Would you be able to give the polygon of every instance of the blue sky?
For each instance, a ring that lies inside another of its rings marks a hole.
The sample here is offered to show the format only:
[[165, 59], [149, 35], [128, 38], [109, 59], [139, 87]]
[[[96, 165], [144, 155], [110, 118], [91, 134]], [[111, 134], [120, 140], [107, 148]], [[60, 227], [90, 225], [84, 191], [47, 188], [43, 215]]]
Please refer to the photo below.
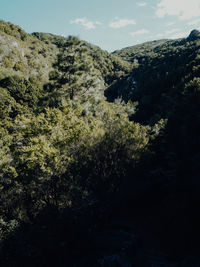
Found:
[[1, 0], [0, 15], [0, 19], [11, 22], [20, 26], [28, 33], [35, 32], [48, 32], [64, 36], [73, 35], [78, 36], [82, 39], [97, 45], [106, 50], [111, 51], [147, 41], [168, 38], [174, 39], [187, 36], [192, 29], [200, 29], [200, 0], [107, 0]]

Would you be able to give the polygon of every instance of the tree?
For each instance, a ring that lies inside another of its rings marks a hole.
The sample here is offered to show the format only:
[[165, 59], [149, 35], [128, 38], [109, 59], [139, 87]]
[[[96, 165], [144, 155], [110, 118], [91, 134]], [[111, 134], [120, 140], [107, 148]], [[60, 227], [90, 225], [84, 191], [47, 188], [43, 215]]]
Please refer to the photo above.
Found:
[[59, 82], [62, 86], [62, 94], [65, 96], [69, 96], [72, 101], [76, 97], [80, 97], [88, 91], [94, 84], [94, 80], [93, 76], [94, 76], [92, 63], [90, 59], [87, 54], [87, 50], [82, 41], [80, 41], [77, 37], [69, 36], [69, 37], [63, 48], [62, 47], [61, 52], [58, 57], [58, 69], [60, 72]]

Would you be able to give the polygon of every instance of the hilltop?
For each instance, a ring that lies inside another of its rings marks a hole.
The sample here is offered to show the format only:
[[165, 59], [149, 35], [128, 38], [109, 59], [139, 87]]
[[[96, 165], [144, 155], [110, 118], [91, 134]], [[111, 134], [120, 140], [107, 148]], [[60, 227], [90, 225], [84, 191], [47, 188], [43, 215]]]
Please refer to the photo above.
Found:
[[[185, 90], [185, 85], [195, 78], [199, 76], [200, 52], [200, 34], [197, 30], [193, 30], [188, 37], [176, 40], [164, 40], [149, 42], [120, 50], [113, 53], [132, 63], [133, 67], [129, 75], [117, 84], [110, 86], [106, 92], [106, 95], [111, 101], [117, 97], [121, 97], [126, 101], [130, 100], [139, 102], [138, 111], [134, 119], [144, 123], [154, 123], [162, 118], [168, 118], [174, 111], [174, 106], [179, 102], [183, 95]], [[117, 90], [114, 88], [122, 88]]]

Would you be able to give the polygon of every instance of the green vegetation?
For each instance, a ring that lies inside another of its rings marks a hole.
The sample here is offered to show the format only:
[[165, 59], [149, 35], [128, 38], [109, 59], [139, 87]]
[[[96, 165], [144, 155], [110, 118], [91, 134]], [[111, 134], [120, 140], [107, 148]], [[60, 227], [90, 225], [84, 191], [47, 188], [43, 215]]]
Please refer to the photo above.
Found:
[[197, 77], [199, 77], [199, 68], [200, 40], [199, 38], [200, 34], [194, 30], [187, 39], [171, 40], [165, 40], [149, 42], [139, 45], [127, 48], [114, 52], [114, 54], [119, 55], [133, 64], [133, 68], [131, 74], [126, 78], [107, 89], [106, 95], [112, 100], [118, 97], [122, 97], [126, 101], [130, 99], [134, 102], [136, 101], [139, 103], [138, 110], [133, 119], [146, 124], [153, 124], [162, 118], [167, 118], [174, 112], [174, 108], [183, 96], [185, 84]]
[[[0, 265], [5, 266], [65, 266], [95, 266], [92, 257], [88, 264], [73, 259], [84, 258], [92, 246], [91, 238], [102, 228], [110, 216], [128, 211], [142, 225], [152, 217], [152, 232], [158, 232], [162, 249], [169, 253], [175, 250], [177, 258], [197, 247], [200, 234], [198, 229], [200, 221], [195, 217], [199, 202], [199, 192], [200, 108], [200, 35], [198, 31], [193, 31], [187, 39], [154, 41], [110, 53], [72, 36], [66, 38], [50, 34], [40, 33], [27, 34], [18, 26], [0, 21], [0, 37], [3, 41], [0, 45], [0, 234]], [[197, 236], [191, 240], [192, 228]], [[180, 236], [184, 233], [185, 242], [180, 241]], [[75, 252], [78, 246], [84, 251]]]

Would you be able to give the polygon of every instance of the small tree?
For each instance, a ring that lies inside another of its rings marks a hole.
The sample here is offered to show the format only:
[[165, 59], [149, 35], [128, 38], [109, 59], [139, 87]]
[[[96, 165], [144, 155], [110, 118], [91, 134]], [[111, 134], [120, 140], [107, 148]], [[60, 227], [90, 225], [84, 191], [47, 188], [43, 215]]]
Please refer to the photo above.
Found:
[[84, 94], [93, 86], [94, 86], [93, 69], [92, 63], [89, 57], [88, 58], [87, 50], [82, 41], [80, 41], [77, 37], [69, 36], [69, 37], [62, 50], [58, 57], [58, 69], [61, 74], [59, 78], [59, 82], [62, 86], [63, 94], [69, 96], [72, 101], [75, 97], [79, 97]]

